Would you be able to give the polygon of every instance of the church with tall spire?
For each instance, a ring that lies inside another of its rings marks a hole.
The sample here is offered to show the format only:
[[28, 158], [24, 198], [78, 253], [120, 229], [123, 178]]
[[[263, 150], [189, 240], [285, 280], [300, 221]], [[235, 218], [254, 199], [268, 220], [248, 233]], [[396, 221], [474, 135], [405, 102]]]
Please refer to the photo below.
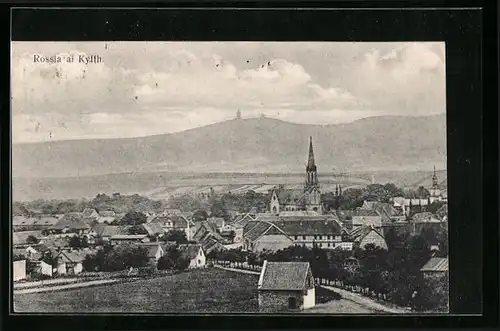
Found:
[[307, 211], [322, 214], [321, 191], [317, 172], [318, 168], [315, 162], [312, 137], [309, 138], [309, 150], [306, 168], [306, 176], [303, 190], [286, 189], [281, 185], [270, 191], [271, 200], [270, 203], [270, 213], [277, 214], [284, 211]]

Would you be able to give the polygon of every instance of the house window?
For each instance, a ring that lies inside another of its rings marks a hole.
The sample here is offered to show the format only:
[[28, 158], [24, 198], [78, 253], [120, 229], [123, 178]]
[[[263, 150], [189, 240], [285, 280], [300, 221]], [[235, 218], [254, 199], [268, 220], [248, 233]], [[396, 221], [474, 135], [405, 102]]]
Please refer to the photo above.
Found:
[[306, 236], [303, 236], [303, 240], [306, 240]]
[[319, 239], [322, 239], [322, 236], [319, 236]]
[[321, 242], [319, 245], [320, 249], [322, 246]]
[[298, 238], [298, 236], [295, 236], [295, 240], [299, 239]]
[[328, 242], [327, 247], [330, 247], [330, 243], [329, 244]]
[[201, 263], [201, 260], [199, 258], [198, 260], [198, 265], [202, 264]]
[[314, 239], [317, 239], [317, 236], [315, 234]]
[[331, 239], [331, 238], [330, 234], [328, 237], [327, 235], [327, 239]]

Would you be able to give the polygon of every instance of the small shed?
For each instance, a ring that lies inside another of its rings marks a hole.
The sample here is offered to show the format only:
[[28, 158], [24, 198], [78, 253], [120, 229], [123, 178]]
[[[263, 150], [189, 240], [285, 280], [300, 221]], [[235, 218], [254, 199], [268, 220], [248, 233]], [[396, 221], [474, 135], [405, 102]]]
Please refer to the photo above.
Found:
[[258, 284], [258, 294], [259, 310], [266, 312], [293, 311], [311, 308], [315, 306], [315, 286], [310, 264], [307, 262], [272, 262], [264, 261]]
[[448, 258], [445, 258], [433, 257], [419, 270], [421, 271], [424, 278], [438, 278], [446, 276], [448, 272]]

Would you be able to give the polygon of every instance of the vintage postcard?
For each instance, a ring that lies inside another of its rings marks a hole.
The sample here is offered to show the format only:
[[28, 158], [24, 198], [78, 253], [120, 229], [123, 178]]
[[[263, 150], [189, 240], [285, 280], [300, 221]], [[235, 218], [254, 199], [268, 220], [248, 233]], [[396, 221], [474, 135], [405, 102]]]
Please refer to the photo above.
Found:
[[12, 122], [12, 263], [14, 312], [73, 313], [193, 313], [401, 314], [448, 313], [448, 238], [445, 43], [436, 42], [15, 42], [11, 43]]

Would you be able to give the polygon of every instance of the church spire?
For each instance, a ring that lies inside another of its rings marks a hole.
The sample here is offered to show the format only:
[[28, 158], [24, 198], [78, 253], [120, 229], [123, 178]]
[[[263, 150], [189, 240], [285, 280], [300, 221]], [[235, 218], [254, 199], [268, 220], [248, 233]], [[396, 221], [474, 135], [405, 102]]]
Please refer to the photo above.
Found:
[[314, 154], [313, 150], [312, 137], [310, 137], [309, 152], [308, 161], [306, 169], [306, 171], [316, 171], [316, 167], [315, 163]]
[[317, 169], [317, 167], [315, 163], [314, 155], [312, 141], [312, 137], [310, 137], [309, 151], [308, 162], [306, 168], [306, 188], [310, 188], [313, 187], [318, 186]]

